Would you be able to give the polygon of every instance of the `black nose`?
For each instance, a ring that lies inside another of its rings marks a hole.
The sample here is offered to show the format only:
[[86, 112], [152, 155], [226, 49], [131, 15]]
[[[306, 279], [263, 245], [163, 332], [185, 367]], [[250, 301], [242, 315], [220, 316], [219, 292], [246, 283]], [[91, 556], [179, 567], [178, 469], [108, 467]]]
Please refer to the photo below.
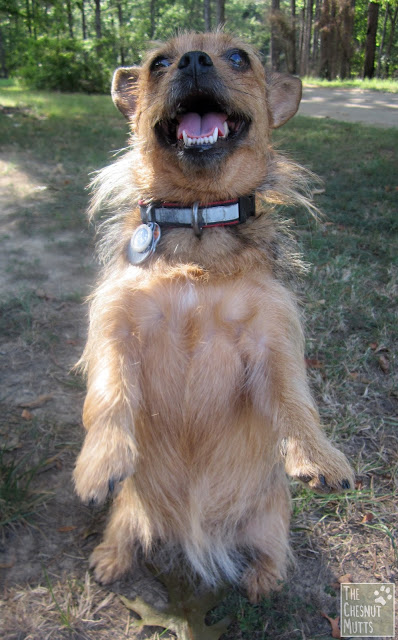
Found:
[[178, 68], [185, 74], [194, 77], [208, 72], [213, 65], [213, 63], [209, 55], [204, 52], [200, 51], [192, 51], [184, 54], [181, 58], [178, 64]]

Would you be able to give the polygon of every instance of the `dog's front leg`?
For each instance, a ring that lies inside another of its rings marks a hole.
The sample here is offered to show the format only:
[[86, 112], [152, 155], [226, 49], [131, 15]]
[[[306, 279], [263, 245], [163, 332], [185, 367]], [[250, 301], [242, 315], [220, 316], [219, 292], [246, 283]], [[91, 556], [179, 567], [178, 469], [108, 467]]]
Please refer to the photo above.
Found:
[[88, 389], [83, 412], [83, 420], [87, 433], [82, 449], [77, 461], [74, 473], [76, 491], [82, 500], [90, 504], [100, 504], [105, 500], [108, 494], [113, 493], [119, 483], [134, 472], [137, 453], [134, 435], [134, 418], [139, 402], [139, 394], [136, 370], [137, 365], [135, 354], [131, 352], [131, 345], [122, 347], [117, 342], [110, 339], [96, 345], [95, 354], [88, 360]]
[[254, 405], [264, 416], [279, 439], [287, 473], [319, 491], [326, 492], [346, 490], [354, 487], [354, 475], [346, 457], [329, 442], [321, 427], [318, 414], [309, 389], [304, 358], [303, 339], [299, 318], [295, 305], [288, 292], [278, 288], [272, 295], [274, 307], [267, 306], [267, 316], [263, 321], [262, 331], [265, 337], [257, 341], [256, 348], [250, 350], [250, 374], [249, 381]]
[[354, 487], [354, 474], [344, 454], [331, 444], [325, 435], [321, 427], [316, 409], [312, 406], [286, 403], [282, 410], [283, 422], [287, 437], [282, 442], [282, 451], [285, 461], [285, 469], [288, 474], [320, 492], [340, 492]]

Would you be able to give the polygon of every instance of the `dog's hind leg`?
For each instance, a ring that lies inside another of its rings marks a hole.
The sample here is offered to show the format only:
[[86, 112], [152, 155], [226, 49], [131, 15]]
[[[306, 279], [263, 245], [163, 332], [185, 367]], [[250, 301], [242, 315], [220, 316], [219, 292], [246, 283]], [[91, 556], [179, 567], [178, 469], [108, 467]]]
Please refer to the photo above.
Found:
[[286, 569], [289, 556], [289, 547], [288, 538], [290, 515], [290, 496], [287, 485], [286, 477], [283, 469], [278, 468], [273, 479], [271, 492], [261, 500], [256, 513], [242, 532], [242, 543], [248, 547], [253, 555], [252, 563], [244, 573], [242, 581], [250, 601], [255, 604], [272, 590], [277, 590], [286, 576]]
[[[132, 489], [128, 480], [126, 480], [112, 507], [111, 516], [106, 528], [103, 541], [95, 548], [90, 558], [90, 566], [94, 571], [95, 579], [102, 584], [108, 584], [120, 578], [127, 572], [132, 569], [137, 561], [137, 554], [141, 546], [141, 539], [140, 542], [137, 535], [138, 524]], [[145, 540], [145, 532], [140, 531], [141, 535]], [[146, 531], [146, 537], [150, 540], [150, 534]]]

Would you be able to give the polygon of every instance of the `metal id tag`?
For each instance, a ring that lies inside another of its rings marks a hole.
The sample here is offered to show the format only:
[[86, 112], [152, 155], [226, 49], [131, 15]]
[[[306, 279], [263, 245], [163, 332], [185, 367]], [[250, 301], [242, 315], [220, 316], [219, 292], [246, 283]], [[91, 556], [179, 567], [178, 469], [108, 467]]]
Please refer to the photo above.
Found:
[[140, 225], [134, 232], [130, 240], [127, 250], [129, 262], [134, 265], [138, 265], [145, 261], [149, 257], [153, 254], [160, 239], [161, 235], [161, 231], [159, 225], [154, 222], [148, 222], [150, 223]]

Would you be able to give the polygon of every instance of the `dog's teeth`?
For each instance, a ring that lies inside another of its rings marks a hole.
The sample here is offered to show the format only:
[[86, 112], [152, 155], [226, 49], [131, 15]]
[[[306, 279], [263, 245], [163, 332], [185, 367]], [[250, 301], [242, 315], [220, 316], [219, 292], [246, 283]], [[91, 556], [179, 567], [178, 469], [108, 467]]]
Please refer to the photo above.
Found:
[[224, 128], [224, 136], [227, 137], [229, 133], [229, 128], [227, 122], [225, 121], [223, 126]]
[[190, 138], [187, 133], [184, 129], [182, 135], [185, 146], [200, 145], [210, 144], [214, 144], [217, 140], [219, 135], [219, 130], [216, 126], [212, 135], [210, 136], [206, 136], [195, 138]]

